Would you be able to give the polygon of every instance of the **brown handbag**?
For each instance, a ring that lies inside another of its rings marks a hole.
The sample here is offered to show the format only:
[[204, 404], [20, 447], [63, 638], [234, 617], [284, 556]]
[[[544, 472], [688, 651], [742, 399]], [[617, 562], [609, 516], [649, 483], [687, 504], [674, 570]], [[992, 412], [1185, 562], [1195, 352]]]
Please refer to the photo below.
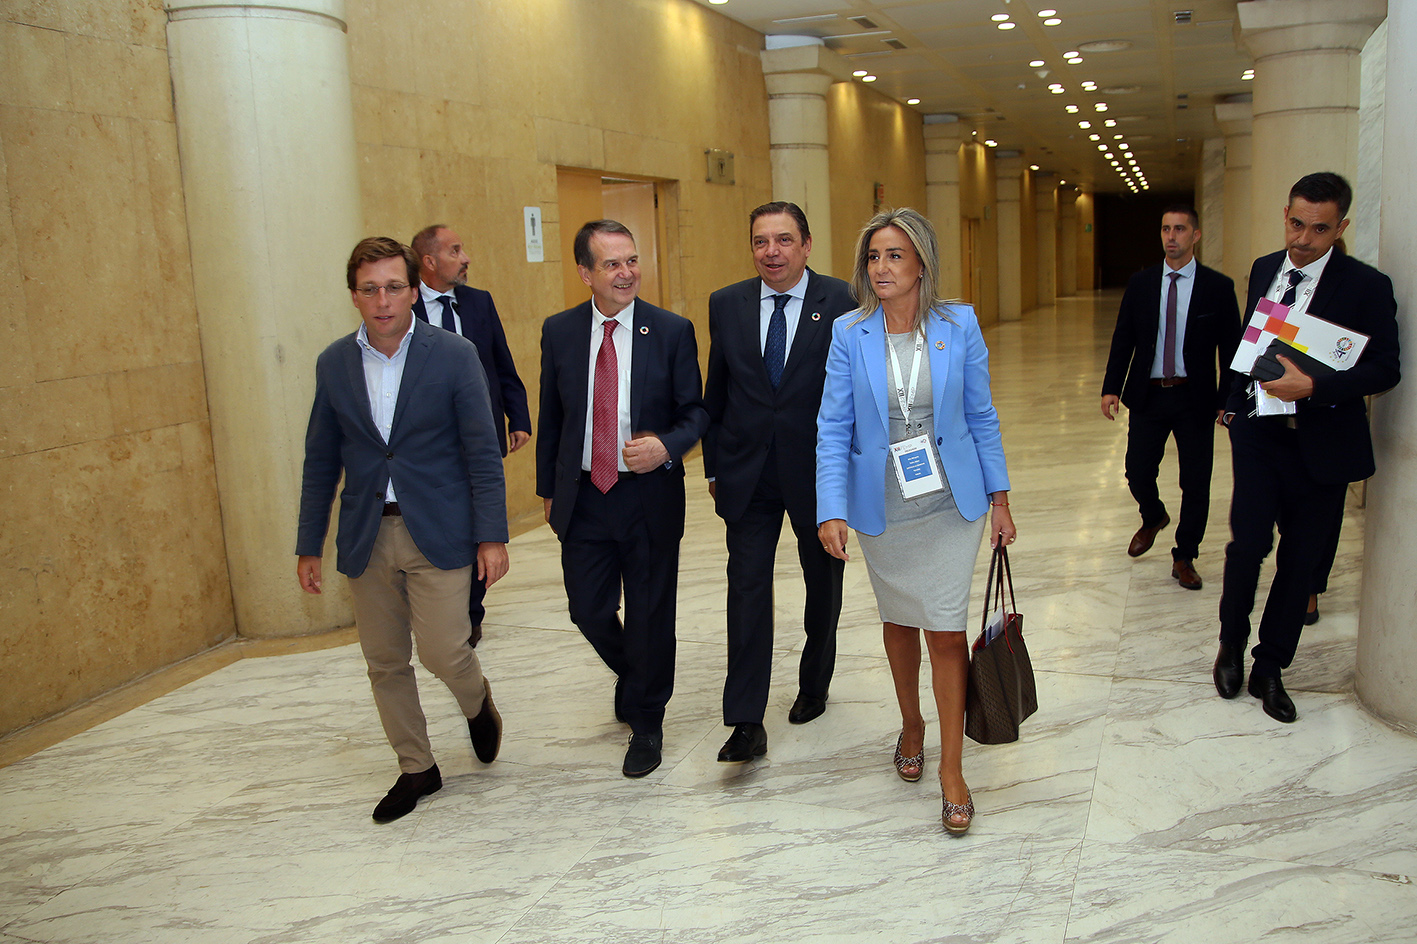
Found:
[[[965, 733], [974, 741], [984, 744], [1010, 743], [1018, 740], [1020, 723], [1037, 710], [1036, 686], [1030, 659], [1023, 635], [1023, 615], [1017, 612], [1007, 551], [1001, 542], [994, 550], [990, 565], [980, 634], [973, 645], [967, 685]], [[987, 637], [990, 616], [997, 606], [1003, 609], [1003, 629], [990, 641]], [[1007, 585], [1008, 599], [1005, 604], [1004, 592]]]

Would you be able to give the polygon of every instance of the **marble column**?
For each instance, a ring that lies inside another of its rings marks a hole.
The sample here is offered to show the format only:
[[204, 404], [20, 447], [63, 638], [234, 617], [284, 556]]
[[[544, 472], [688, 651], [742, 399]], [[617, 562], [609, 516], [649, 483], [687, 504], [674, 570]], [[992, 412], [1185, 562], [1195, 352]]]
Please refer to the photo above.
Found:
[[961, 127], [956, 116], [949, 114], [931, 114], [924, 117], [923, 135], [924, 139], [927, 215], [935, 229], [940, 247], [940, 283], [942, 293], [948, 297], [962, 295], [964, 286], [962, 267], [959, 150], [961, 139]]
[[1078, 226], [1076, 203], [1079, 193], [1076, 188], [1063, 186], [1058, 189], [1057, 264], [1057, 296], [1069, 297], [1077, 294]]
[[[1412, 632], [1413, 613], [1417, 613], [1417, 585], [1412, 578], [1412, 562], [1417, 559], [1417, 534], [1408, 524], [1417, 517], [1417, 381], [1409, 376], [1391, 391], [1374, 399], [1371, 412], [1378, 473], [1368, 482], [1355, 682], [1358, 699], [1372, 714], [1417, 733], [1417, 635]], [[1417, 215], [1417, 194], [1410, 184], [1417, 174], [1417, 31], [1417, 7], [1410, 3], [1393, 3], [1388, 18], [1386, 85], [1385, 137], [1382, 196], [1386, 206], [1381, 231], [1379, 267], [1392, 277], [1397, 298], [1400, 336], [1409, 349], [1417, 335], [1417, 272], [1410, 263], [1417, 251], [1417, 231], [1410, 225], [1409, 207]]]
[[196, 298], [224, 533], [237, 628], [246, 637], [298, 635], [352, 623], [345, 583], [335, 572], [333, 552], [326, 550], [324, 595], [315, 598], [299, 591], [294, 575], [294, 547], [305, 428], [312, 398], [314, 359], [326, 345], [358, 324], [344, 282], [344, 263], [360, 235], [361, 217], [343, 0], [251, 0], [212, 7], [210, 0], [167, 0], [169, 54]]
[[1357, 178], [1362, 47], [1369, 36], [1387, 14], [1387, 0], [1347, 0], [1341, 3], [1312, 0], [1249, 0], [1237, 4], [1241, 39], [1254, 57], [1251, 249], [1261, 252], [1281, 247], [1283, 212], [1291, 185], [1306, 173], [1335, 171], [1352, 182]]
[[[1226, 225], [1225, 238], [1217, 267], [1234, 280], [1239, 303], [1242, 307], [1246, 303], [1248, 274], [1254, 258], [1259, 254], [1251, 249], [1252, 138], [1251, 103], [1223, 103], [1215, 106], [1215, 116], [1224, 136], [1225, 156], [1223, 191]], [[1281, 245], [1277, 234], [1282, 234], [1276, 213], [1271, 221], [1274, 225], [1263, 246], [1277, 248]], [[1203, 239], [1205, 222], [1203, 218]]]
[[1035, 237], [1037, 241], [1037, 296], [1039, 306], [1052, 305], [1057, 295], [1057, 184], [1053, 174], [1039, 172], [1034, 179], [1035, 205]]
[[1225, 155], [1226, 142], [1223, 137], [1206, 138], [1203, 143], [1196, 190], [1197, 209], [1200, 214], [1202, 238], [1197, 246], [1197, 258], [1201, 263], [1214, 268], [1219, 268], [1222, 260], [1225, 235], [1224, 192]]
[[812, 268], [825, 274], [836, 274], [831, 248], [833, 240], [828, 143], [827, 91], [834, 82], [851, 79], [850, 65], [815, 37], [769, 36], [770, 47], [760, 53], [768, 96], [770, 151], [774, 199], [796, 202], [807, 214], [813, 234]]
[[1024, 162], [1021, 156], [996, 156], [994, 163], [996, 180], [998, 309], [1000, 321], [1014, 321], [1022, 318], [1022, 299], [1023, 267], [1021, 209], [1021, 191]]

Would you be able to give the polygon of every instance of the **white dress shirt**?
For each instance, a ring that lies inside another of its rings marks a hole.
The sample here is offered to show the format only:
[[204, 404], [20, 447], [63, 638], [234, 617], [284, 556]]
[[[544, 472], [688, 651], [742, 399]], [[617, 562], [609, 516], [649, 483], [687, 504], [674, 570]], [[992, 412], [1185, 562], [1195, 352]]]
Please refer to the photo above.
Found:
[[770, 319], [775, 308], [775, 295], [786, 294], [790, 296], [784, 307], [786, 326], [786, 342], [784, 350], [784, 365], [792, 346], [805, 298], [806, 287], [809, 275], [805, 268], [798, 282], [786, 292], [777, 292], [760, 280], [760, 354], [765, 350]]
[[[392, 421], [397, 403], [402, 377], [413, 332], [413, 318], [393, 357], [387, 357], [373, 347], [368, 340], [367, 328], [362, 322], [355, 338], [362, 351], [362, 363], [372, 420], [387, 446], [390, 438]], [[385, 502], [397, 501], [391, 478], [387, 486]]]
[[[623, 444], [632, 438], [630, 423], [630, 387], [634, 301], [628, 305], [614, 317], [617, 324], [611, 336], [616, 352], [618, 375], [618, 404], [619, 446], [617, 450], [617, 469], [622, 472], [629, 471], [623, 458]], [[604, 325], [609, 319], [601, 313], [592, 297], [592, 321], [590, 341], [585, 433], [582, 460], [582, 469], [590, 472], [592, 456], [596, 363], [604, 335]]]
[[[439, 293], [429, 288], [426, 284], [420, 283], [419, 289], [425, 308], [429, 323], [437, 327], [442, 327], [443, 304], [439, 299], [445, 295], [454, 298], [454, 287], [450, 287], [446, 292]], [[454, 319], [455, 333], [462, 334], [461, 317], [454, 308]]]
[[[1322, 257], [1307, 266], [1297, 269], [1305, 278], [1297, 284], [1295, 300], [1289, 307], [1290, 314], [1298, 314], [1306, 312], [1314, 291], [1330, 257], [1334, 251], [1331, 247]], [[1275, 277], [1264, 297], [1276, 302], [1282, 298], [1289, 286], [1289, 272], [1296, 270], [1286, 253]]]

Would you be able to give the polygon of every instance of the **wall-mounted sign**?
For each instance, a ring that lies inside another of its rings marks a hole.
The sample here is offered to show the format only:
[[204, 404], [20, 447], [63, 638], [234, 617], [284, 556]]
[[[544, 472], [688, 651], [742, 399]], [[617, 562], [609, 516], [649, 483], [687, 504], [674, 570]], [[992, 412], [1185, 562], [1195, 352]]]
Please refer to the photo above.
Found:
[[524, 207], [524, 229], [526, 244], [526, 257], [528, 262], [544, 262], [544, 244], [541, 213], [540, 207]]
[[705, 153], [707, 165], [706, 182], [731, 185], [735, 183], [734, 162], [734, 153], [719, 149], [706, 149]]

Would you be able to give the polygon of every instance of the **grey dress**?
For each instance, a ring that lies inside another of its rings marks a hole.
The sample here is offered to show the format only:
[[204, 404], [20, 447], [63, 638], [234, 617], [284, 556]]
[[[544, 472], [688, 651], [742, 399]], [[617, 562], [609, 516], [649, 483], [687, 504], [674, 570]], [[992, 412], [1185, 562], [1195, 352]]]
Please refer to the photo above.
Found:
[[[966, 631], [969, 593], [987, 514], [972, 522], [962, 517], [948, 488], [911, 500], [905, 500], [888, 453], [885, 474], [885, 530], [875, 537], [856, 531], [883, 621], [935, 631]], [[890, 442], [894, 442], [933, 429], [933, 399], [928, 356], [923, 359], [908, 431], [896, 393], [893, 370], [886, 370]], [[887, 334], [907, 380], [914, 352], [915, 334]]]

